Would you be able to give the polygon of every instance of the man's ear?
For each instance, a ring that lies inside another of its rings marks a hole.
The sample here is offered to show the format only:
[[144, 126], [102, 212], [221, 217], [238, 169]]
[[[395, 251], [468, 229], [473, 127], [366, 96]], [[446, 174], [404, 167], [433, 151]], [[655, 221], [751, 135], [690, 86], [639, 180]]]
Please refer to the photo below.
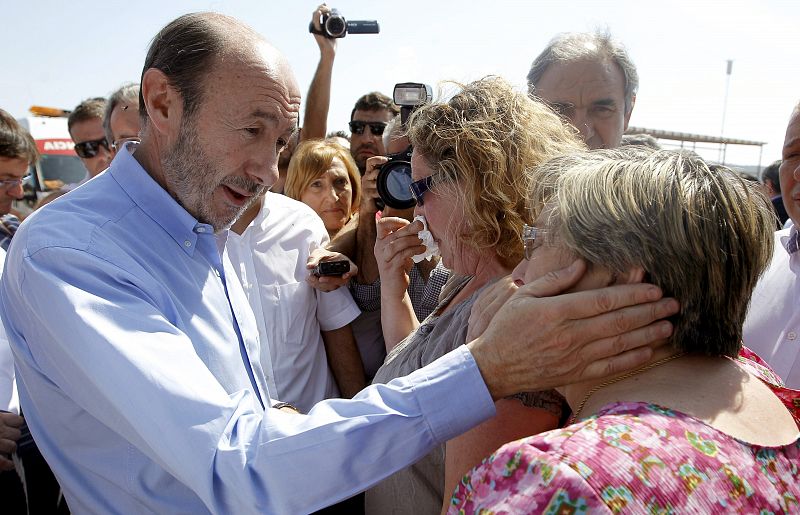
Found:
[[634, 284], [643, 282], [646, 274], [644, 270], [640, 267], [633, 267], [620, 274], [615, 274], [615, 279], [613, 284]]
[[629, 121], [635, 104], [636, 99], [636, 95], [634, 94], [631, 99], [630, 105], [625, 114], [624, 119], [624, 130], [627, 130], [629, 125]]
[[170, 134], [178, 134], [176, 129], [180, 127], [180, 121], [182, 114], [182, 100], [178, 92], [171, 86], [167, 77], [160, 69], [150, 68], [143, 74], [141, 86], [142, 95], [147, 111], [149, 122], [157, 132], [163, 135]]

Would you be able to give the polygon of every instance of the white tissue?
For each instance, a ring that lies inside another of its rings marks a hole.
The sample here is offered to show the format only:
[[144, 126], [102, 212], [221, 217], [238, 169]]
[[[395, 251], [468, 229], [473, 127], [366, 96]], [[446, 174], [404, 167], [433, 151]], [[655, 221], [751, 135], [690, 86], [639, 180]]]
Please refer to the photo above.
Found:
[[439, 256], [439, 248], [427, 226], [427, 222], [423, 215], [418, 215], [414, 218], [413, 222], [420, 221], [423, 225], [423, 230], [418, 232], [418, 237], [422, 240], [422, 244], [426, 247], [426, 251], [421, 254], [413, 256], [412, 259], [415, 263], [418, 263], [425, 259], [429, 261], [435, 256]]

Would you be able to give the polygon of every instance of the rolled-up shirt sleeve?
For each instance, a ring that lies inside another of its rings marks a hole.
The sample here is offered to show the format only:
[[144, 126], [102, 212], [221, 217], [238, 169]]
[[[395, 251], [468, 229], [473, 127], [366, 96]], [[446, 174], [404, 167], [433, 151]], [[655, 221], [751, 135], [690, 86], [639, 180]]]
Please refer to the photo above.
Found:
[[[241, 359], [235, 340], [227, 347], [209, 349], [204, 341], [190, 338], [173, 318], [171, 301], [158, 284], [143, 283], [141, 274], [81, 249], [50, 247], [22, 255], [7, 269], [0, 293], [4, 307], [3, 318], [20, 372], [20, 393], [29, 423], [43, 453], [75, 500], [78, 512], [193, 511], [193, 501], [213, 513], [298, 513], [312, 511], [358, 492], [424, 455], [437, 443], [445, 441], [494, 415], [494, 405], [470, 352], [463, 346], [410, 376], [367, 388], [351, 400], [323, 400], [307, 415], [293, 415], [274, 410], [263, 411], [251, 387], [227, 388], [209, 367], [210, 360]], [[112, 486], [120, 491], [113, 509], [96, 493]]]

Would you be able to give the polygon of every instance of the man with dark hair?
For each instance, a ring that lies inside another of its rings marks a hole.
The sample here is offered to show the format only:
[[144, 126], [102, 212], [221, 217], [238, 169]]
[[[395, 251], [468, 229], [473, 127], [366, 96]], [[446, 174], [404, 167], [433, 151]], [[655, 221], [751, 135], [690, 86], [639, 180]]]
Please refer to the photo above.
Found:
[[6, 251], [20, 221], [11, 213], [13, 201], [21, 199], [24, 195], [21, 178], [26, 175], [30, 167], [38, 161], [40, 155], [32, 136], [8, 113], [0, 108], [0, 247]]
[[529, 94], [537, 96], [548, 103], [578, 130], [589, 148], [614, 148], [620, 145], [623, 133], [627, 128], [635, 102], [638, 85], [638, 76], [636, 68], [624, 47], [613, 39], [608, 33], [596, 32], [592, 33], [566, 33], [556, 36], [534, 61], [527, 77]]
[[89, 174], [89, 178], [94, 177], [108, 167], [112, 157], [110, 145], [106, 137], [103, 125], [103, 120], [106, 104], [106, 100], [100, 96], [82, 101], [70, 114], [68, 118], [68, 129], [75, 144], [75, 151], [81, 159]]
[[766, 191], [767, 196], [770, 198], [778, 218], [778, 222], [777, 226], [778, 230], [782, 229], [784, 225], [789, 218], [787, 211], [784, 205], [781, 189], [779, 171], [781, 164], [781, 160], [777, 160], [762, 170], [760, 180]]
[[105, 108], [103, 119], [103, 126], [107, 141], [110, 142], [113, 156], [127, 141], [140, 141], [138, 136], [140, 127], [139, 112], [139, 84], [131, 83], [123, 86], [114, 92], [109, 98]]
[[390, 98], [379, 92], [371, 92], [358, 99], [351, 113], [349, 127], [351, 132], [350, 147], [351, 153], [361, 173], [366, 171], [366, 161], [369, 157], [386, 155], [386, 150], [383, 143], [382, 134], [389, 121], [399, 114], [399, 109]]
[[[258, 355], [260, 347], [254, 316], [226, 253], [220, 253], [215, 233], [224, 239], [227, 229], [276, 180], [278, 156], [297, 126], [300, 97], [293, 73], [281, 53], [243, 23], [218, 13], [184, 14], [158, 32], [148, 52], [141, 80], [142, 141], [140, 145], [126, 144], [105, 173], [43, 209], [21, 226], [8, 253], [6, 274], [0, 285], [2, 316], [15, 357], [27, 420], [76, 513], [306, 513], [353, 495], [428, 452], [435, 445], [494, 415], [493, 399], [616, 373], [649, 360], [653, 352], [646, 346], [669, 336], [671, 324], [651, 321], [675, 314], [679, 306], [651, 285], [628, 285], [543, 299], [574, 284], [586, 267], [580, 263], [520, 290], [478, 338], [410, 376], [367, 388], [351, 400], [323, 400], [307, 415], [298, 415], [272, 399]], [[518, 320], [525, 320], [535, 328], [520, 335]]]
[[35, 142], [29, 133], [21, 127], [14, 117], [4, 110], [0, 109], [0, 159], [19, 159], [23, 161], [28, 165], [35, 164], [39, 158], [39, 154]]
[[[399, 113], [399, 107], [394, 104], [391, 98], [379, 92], [372, 92], [364, 95], [357, 100], [350, 117], [349, 127], [351, 132], [350, 143], [350, 152], [361, 174], [365, 173], [367, 159], [374, 156], [381, 156], [386, 154], [382, 139], [383, 130], [391, 119]], [[327, 119], [330, 103], [330, 97], [333, 68], [337, 45], [336, 39], [326, 37], [320, 33], [313, 33], [314, 38], [320, 48], [320, 60], [307, 95], [303, 123], [302, 140], [318, 138], [324, 138], [327, 131]], [[331, 8], [323, 4], [313, 13], [312, 22], [316, 29], [320, 31], [320, 17], [331, 13]]]

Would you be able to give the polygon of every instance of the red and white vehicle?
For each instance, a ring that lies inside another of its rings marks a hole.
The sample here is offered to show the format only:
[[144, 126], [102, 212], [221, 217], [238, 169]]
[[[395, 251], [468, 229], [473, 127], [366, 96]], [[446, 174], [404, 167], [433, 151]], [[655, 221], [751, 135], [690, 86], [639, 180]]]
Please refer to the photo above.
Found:
[[67, 112], [57, 109], [37, 107], [30, 108], [31, 116], [18, 119], [19, 123], [29, 131], [35, 141], [41, 157], [23, 186], [25, 198], [15, 203], [15, 209], [24, 215], [29, 213], [39, 199], [67, 185], [79, 183], [87, 177], [87, 171], [74, 150], [74, 145], [67, 128]]

